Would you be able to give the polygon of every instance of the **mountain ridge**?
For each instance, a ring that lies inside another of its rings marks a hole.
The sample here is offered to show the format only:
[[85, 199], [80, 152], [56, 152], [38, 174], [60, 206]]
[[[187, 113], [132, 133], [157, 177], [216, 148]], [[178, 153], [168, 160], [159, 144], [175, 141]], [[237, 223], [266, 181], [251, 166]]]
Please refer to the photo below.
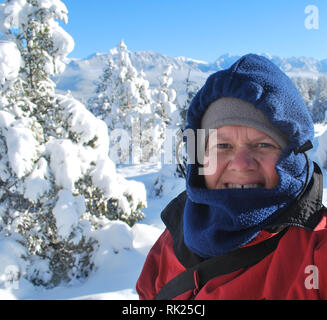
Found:
[[[169, 64], [173, 66], [172, 76], [174, 80], [173, 85], [178, 92], [185, 88], [184, 82], [190, 72], [190, 79], [199, 86], [203, 84], [210, 74], [228, 67], [241, 57], [241, 55], [233, 55], [228, 53], [221, 55], [213, 62], [208, 62], [182, 56], [178, 57], [172, 57], [152, 51], [140, 51], [134, 52], [128, 51], [133, 65], [139, 72], [143, 71], [147, 80], [150, 82], [150, 86], [155, 87], [158, 83], [158, 79], [165, 66]], [[99, 78], [110, 56], [115, 58], [118, 49], [114, 48], [106, 53], [94, 53], [85, 58], [73, 58], [67, 59], [67, 63], [65, 71], [60, 75], [54, 78], [58, 91], [66, 92], [69, 91], [78, 99], [85, 103], [90, 96], [92, 96], [95, 88], [94, 82]], [[309, 57], [295, 57], [285, 58], [277, 56], [272, 56], [266, 53], [258, 54], [265, 56], [291, 77], [302, 77], [317, 78], [322, 75], [327, 76], [327, 59], [321, 60]]]

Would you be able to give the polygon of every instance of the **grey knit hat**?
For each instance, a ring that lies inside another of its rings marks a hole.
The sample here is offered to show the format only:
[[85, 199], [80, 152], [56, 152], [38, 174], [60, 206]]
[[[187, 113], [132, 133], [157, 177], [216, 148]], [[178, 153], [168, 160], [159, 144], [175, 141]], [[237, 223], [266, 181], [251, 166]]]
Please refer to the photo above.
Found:
[[254, 128], [265, 133], [275, 140], [279, 144], [282, 149], [285, 148], [288, 143], [287, 137], [277, 128], [271, 124], [267, 116], [264, 115], [262, 111], [254, 107], [252, 104], [237, 98], [227, 97], [223, 97], [211, 103], [202, 118], [201, 123], [201, 128], [206, 129], [206, 137], [208, 134], [209, 129], [215, 129], [227, 125], [239, 125]]

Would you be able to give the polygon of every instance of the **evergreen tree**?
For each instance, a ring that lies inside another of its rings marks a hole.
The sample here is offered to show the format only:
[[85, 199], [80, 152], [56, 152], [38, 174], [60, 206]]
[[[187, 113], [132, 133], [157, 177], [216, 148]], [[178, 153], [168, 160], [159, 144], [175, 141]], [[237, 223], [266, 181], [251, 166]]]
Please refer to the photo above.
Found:
[[[117, 55], [114, 63], [110, 60], [98, 82], [96, 90], [97, 95], [89, 100], [89, 109], [106, 122], [111, 137], [115, 137], [116, 132], [118, 137], [111, 142], [110, 155], [117, 162], [125, 163], [131, 161], [137, 163], [150, 160], [155, 153], [155, 142], [152, 135], [153, 127], [153, 117], [151, 113], [151, 95], [148, 81], [144, 79], [143, 73], [138, 73], [135, 67], [132, 65], [126, 45], [123, 41], [117, 46]], [[125, 135], [119, 136], [122, 131]]]
[[315, 99], [317, 88], [317, 80], [316, 80], [312, 78], [302, 77], [293, 77], [292, 80], [299, 91], [304, 101], [310, 112], [312, 111], [313, 104]]
[[187, 77], [184, 82], [185, 88], [185, 94], [186, 98], [180, 110], [180, 117], [182, 121], [181, 120], [180, 128], [184, 128], [186, 124], [186, 116], [187, 110], [192, 100], [200, 88], [199, 87], [196, 83], [196, 82], [191, 80], [190, 77], [191, 73], [191, 69], [189, 69]]
[[117, 99], [113, 106], [113, 114], [112, 125], [109, 124], [109, 128], [121, 128], [127, 131], [128, 135], [131, 139], [130, 148], [127, 152], [132, 155], [132, 162], [137, 163], [147, 160], [146, 150], [141, 148], [145, 145], [149, 146], [147, 139], [149, 131], [151, 125], [149, 115], [151, 114], [150, 97], [149, 90], [148, 92], [149, 83], [140, 76], [137, 71], [132, 65], [125, 43], [122, 41], [118, 47], [118, 51], [119, 53], [117, 65], [119, 72], [117, 94]]
[[[164, 193], [164, 185], [174, 176], [180, 177], [179, 166], [176, 166], [176, 151], [176, 145], [178, 142], [177, 134], [182, 124], [182, 121], [179, 108], [177, 108], [176, 93], [175, 89], [171, 88], [174, 79], [171, 76], [172, 66], [166, 66], [159, 80], [159, 84], [158, 89], [154, 91], [154, 93], [156, 104], [156, 114], [158, 117], [160, 125], [162, 142], [164, 142], [164, 162], [156, 180], [154, 184], [154, 191], [156, 196], [162, 196]], [[169, 160], [166, 158], [168, 152], [171, 156]], [[167, 150], [167, 143], [168, 141], [169, 150]]]
[[145, 204], [145, 191], [138, 185], [138, 194], [132, 191], [128, 181], [117, 175], [114, 164], [108, 157], [109, 139], [105, 123], [97, 119], [80, 103], [68, 95], [64, 96], [56, 94], [54, 84], [49, 77], [63, 70], [63, 58], [73, 49], [73, 41], [54, 19], [67, 20], [67, 9], [60, 0], [7, 0], [0, 7], [2, 37], [16, 43], [16, 50], [5, 50], [4, 55], [0, 56], [0, 66], [5, 64], [14, 51], [20, 56], [23, 62], [15, 77], [1, 76], [0, 135], [0, 211], [1, 215], [0, 224], [1, 236], [16, 241], [24, 248], [19, 251], [24, 258], [25, 264], [20, 266], [19, 274], [37, 285], [52, 286], [86, 277], [94, 268], [92, 258], [97, 246], [96, 241], [90, 236], [92, 229], [97, 228], [110, 219], [120, 219], [131, 225], [144, 217], [141, 210]]
[[113, 97], [115, 96], [117, 83], [115, 77], [117, 73], [113, 60], [109, 58], [101, 76], [99, 78], [95, 83], [96, 87], [95, 92], [94, 90], [95, 95], [88, 99], [87, 105], [89, 110], [96, 116], [104, 120], [109, 116], [110, 118], [111, 110], [111, 106], [113, 103]]
[[[183, 130], [185, 128], [186, 122], [186, 114], [190, 104], [192, 100], [198, 91], [199, 90], [199, 86], [193, 81], [190, 78], [191, 72], [191, 68], [188, 73], [187, 77], [184, 82], [185, 86], [185, 94], [186, 98], [182, 106], [179, 110], [180, 114], [180, 123], [179, 127]], [[178, 157], [180, 164], [181, 165], [178, 165], [176, 169], [177, 175], [179, 177], [184, 177], [185, 172], [187, 164], [187, 158], [185, 148], [182, 147], [184, 143], [180, 142], [181, 143], [181, 147], [177, 148], [176, 152], [178, 152]], [[179, 138], [182, 139], [182, 137]]]
[[171, 86], [173, 82], [173, 78], [171, 76], [172, 68], [171, 64], [167, 66], [165, 66], [161, 75], [159, 78], [159, 85], [157, 89], [153, 93], [154, 99], [156, 103], [154, 112], [159, 116], [163, 123], [167, 126], [172, 123], [172, 114], [176, 109], [176, 105], [174, 104], [176, 97], [176, 92]]
[[316, 94], [311, 113], [314, 122], [316, 123], [320, 123], [326, 120], [327, 102], [327, 77], [323, 76], [322, 76], [318, 78]]
[[[171, 64], [163, 67], [163, 71], [159, 78], [159, 85], [152, 93], [154, 103], [153, 104], [153, 108], [154, 126], [153, 135], [157, 142], [157, 146], [156, 155], [161, 156], [162, 146], [166, 138], [166, 129], [169, 128], [173, 129], [178, 121], [176, 117], [177, 107], [175, 103], [176, 95], [176, 91], [171, 86], [173, 82], [173, 78], [171, 76], [172, 68]], [[160, 161], [160, 157], [156, 160]]]

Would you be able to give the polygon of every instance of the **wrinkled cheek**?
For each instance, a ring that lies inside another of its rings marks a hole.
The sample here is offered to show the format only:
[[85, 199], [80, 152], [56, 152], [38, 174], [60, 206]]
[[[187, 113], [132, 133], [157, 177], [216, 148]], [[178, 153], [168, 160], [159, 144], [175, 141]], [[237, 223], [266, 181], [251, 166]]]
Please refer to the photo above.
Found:
[[209, 161], [204, 163], [204, 175], [209, 176], [213, 176], [217, 174], [218, 169], [218, 165], [217, 161], [211, 161], [211, 160]]
[[206, 183], [207, 188], [212, 189], [216, 189], [217, 187], [217, 185], [222, 174], [223, 169], [220, 163], [220, 166], [217, 161], [211, 161], [211, 158], [210, 161], [206, 162], [204, 162], [204, 166], [203, 170], [204, 174], [204, 178]]

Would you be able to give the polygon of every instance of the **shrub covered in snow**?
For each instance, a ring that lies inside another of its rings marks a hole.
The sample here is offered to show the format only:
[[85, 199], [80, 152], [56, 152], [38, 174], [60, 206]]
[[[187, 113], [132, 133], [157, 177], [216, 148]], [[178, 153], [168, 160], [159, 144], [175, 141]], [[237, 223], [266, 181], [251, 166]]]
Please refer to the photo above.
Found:
[[142, 208], [147, 205], [144, 184], [126, 180], [117, 174], [115, 165], [108, 156], [109, 148], [109, 139], [106, 124], [94, 116], [79, 102], [69, 95], [57, 95], [50, 76], [63, 70], [65, 56], [73, 49], [73, 41], [54, 19], [67, 20], [67, 9], [60, 0], [8, 0], [0, 4], [0, 30], [5, 41], [0, 42], [0, 67], [3, 72], [0, 79], [1, 98], [0, 107], [0, 242], [7, 247], [17, 248], [3, 261], [8, 261], [8, 265], [0, 264], [6, 274], [13, 269], [17, 270], [15, 277], [28, 279], [37, 285], [52, 286], [86, 277], [95, 267], [93, 257], [97, 247], [97, 240], [92, 236], [95, 230], [100, 229], [112, 220], [122, 220], [131, 225], [143, 218]]

